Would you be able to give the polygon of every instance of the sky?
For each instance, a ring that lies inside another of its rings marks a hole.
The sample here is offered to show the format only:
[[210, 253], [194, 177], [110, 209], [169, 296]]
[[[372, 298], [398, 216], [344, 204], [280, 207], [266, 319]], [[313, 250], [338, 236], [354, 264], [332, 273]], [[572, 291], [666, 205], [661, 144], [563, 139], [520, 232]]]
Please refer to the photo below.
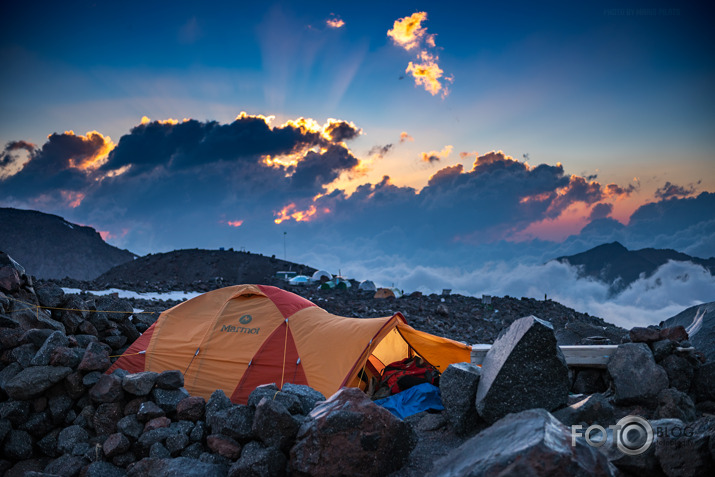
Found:
[[[545, 262], [617, 239], [628, 248], [671, 248], [700, 257], [715, 256], [715, 42], [711, 11], [698, 2], [510, 2], [506, 7], [489, 2], [246, 2], [115, 1], [5, 2], [0, 7], [0, 206], [39, 210], [97, 229], [108, 242], [141, 255], [183, 248], [229, 248], [249, 250], [410, 289], [538, 296], [547, 293], [597, 314], [617, 317], [624, 309], [602, 311], [615, 302], [599, 288], [566, 291], [576, 272]], [[671, 267], [660, 271], [673, 292], [659, 301], [643, 301], [643, 293], [661, 286], [642, 280], [622, 304], [634, 317], [643, 307], [660, 312], [714, 299], [715, 282], [696, 268], [685, 272]]]

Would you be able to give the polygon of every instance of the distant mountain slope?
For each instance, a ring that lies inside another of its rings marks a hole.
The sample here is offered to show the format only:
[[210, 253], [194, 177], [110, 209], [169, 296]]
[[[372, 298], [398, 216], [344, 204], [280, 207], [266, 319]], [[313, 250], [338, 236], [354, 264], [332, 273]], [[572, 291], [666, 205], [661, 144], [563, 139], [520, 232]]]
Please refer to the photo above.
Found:
[[37, 278], [60, 278], [69, 277], [81, 280], [92, 280], [114, 266], [133, 260], [136, 254], [107, 244], [95, 229], [71, 223], [58, 216], [35, 211], [10, 208], [0, 208], [0, 249], [22, 264]]
[[93, 281], [97, 286], [124, 288], [133, 290], [151, 288], [162, 290], [183, 290], [188, 289], [199, 290], [244, 283], [256, 283], [269, 284], [275, 279], [276, 271], [291, 270], [301, 273], [312, 275], [317, 269], [275, 258], [247, 252], [216, 250], [188, 249], [156, 254], [150, 254], [132, 261], [116, 266]]
[[666, 320], [663, 325], [666, 327], [681, 325], [685, 328], [689, 335], [691, 342], [695, 348], [703, 352], [709, 361], [715, 361], [715, 302], [711, 302], [700, 305], [693, 306], [674, 316]]
[[601, 245], [581, 253], [557, 258], [558, 261], [581, 267], [583, 276], [597, 279], [612, 285], [612, 291], [619, 292], [638, 279], [642, 273], [647, 277], [651, 275], [661, 266], [665, 264], [670, 260], [695, 263], [709, 270], [711, 274], [715, 274], [715, 257], [704, 259], [690, 256], [671, 249], [657, 249], [649, 248], [631, 251], [618, 242]]

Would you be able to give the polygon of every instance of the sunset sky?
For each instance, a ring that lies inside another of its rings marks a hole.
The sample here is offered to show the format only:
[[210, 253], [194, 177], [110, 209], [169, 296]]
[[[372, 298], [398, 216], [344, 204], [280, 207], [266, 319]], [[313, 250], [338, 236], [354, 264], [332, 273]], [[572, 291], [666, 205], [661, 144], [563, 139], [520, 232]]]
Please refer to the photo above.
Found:
[[699, 2], [510, 2], [507, 7], [494, 2], [176, 2], [116, 1], [4, 2], [0, 8], [0, 111], [0, 206], [41, 210], [96, 228], [111, 243], [139, 254], [183, 248], [241, 248], [282, 257], [285, 237], [288, 258], [321, 267], [348, 269], [358, 276], [389, 265], [456, 267], [465, 272], [489, 263], [540, 263], [559, 255], [578, 252], [607, 241], [619, 240], [630, 248], [668, 247], [702, 257], [715, 256], [715, 39], [712, 11]]

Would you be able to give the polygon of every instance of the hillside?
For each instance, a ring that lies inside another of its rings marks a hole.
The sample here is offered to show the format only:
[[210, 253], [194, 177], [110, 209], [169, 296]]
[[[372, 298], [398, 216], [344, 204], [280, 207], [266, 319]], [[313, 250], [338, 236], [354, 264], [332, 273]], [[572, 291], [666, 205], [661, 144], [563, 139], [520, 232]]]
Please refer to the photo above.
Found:
[[114, 267], [94, 280], [94, 286], [101, 288], [112, 287], [135, 290], [187, 290], [206, 291], [224, 286], [243, 283], [255, 283], [272, 284], [277, 271], [290, 270], [305, 274], [313, 274], [317, 269], [275, 258], [247, 252], [238, 252], [231, 250], [214, 250], [188, 249], [147, 255]]
[[92, 280], [116, 265], [132, 261], [136, 256], [129, 251], [120, 249], [106, 243], [95, 229], [69, 222], [58, 216], [35, 211], [10, 208], [0, 208], [0, 248], [26, 267], [36, 278], [60, 278], [69, 277], [81, 280]]
[[715, 257], [704, 259], [695, 257], [670, 249], [660, 249], [648, 248], [631, 251], [618, 242], [614, 242], [595, 247], [589, 250], [575, 255], [558, 257], [558, 261], [581, 267], [582, 276], [596, 279], [610, 284], [613, 293], [617, 293], [626, 288], [643, 274], [647, 277], [651, 276], [659, 267], [670, 261], [692, 262], [709, 270], [711, 274], [715, 274]]

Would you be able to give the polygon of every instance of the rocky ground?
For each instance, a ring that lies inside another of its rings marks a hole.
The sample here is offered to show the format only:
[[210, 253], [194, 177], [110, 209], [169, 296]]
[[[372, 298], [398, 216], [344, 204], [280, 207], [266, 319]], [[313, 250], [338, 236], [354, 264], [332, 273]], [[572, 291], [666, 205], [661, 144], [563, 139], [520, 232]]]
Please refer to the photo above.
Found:
[[[477, 475], [712, 475], [715, 459], [715, 364], [693, 349], [683, 326], [620, 329], [547, 300], [493, 298], [490, 305], [470, 297], [430, 295], [378, 300], [356, 291], [298, 289], [294, 290], [333, 313], [349, 316], [382, 316], [401, 311], [416, 328], [468, 342], [494, 343], [482, 369], [468, 363], [450, 366], [440, 377], [443, 412], [423, 412], [401, 421], [370, 401], [360, 390], [345, 389], [326, 399], [304, 385], [256, 389], [246, 405], [235, 405], [219, 390], [208, 401], [185, 392], [181, 372], [103, 374], [112, 361], [157, 318], [150, 313], [131, 315], [133, 308], [162, 310], [174, 303], [133, 302], [112, 296], [66, 295], [54, 282], [35, 282], [5, 256], [0, 255], [0, 473], [7, 475], [131, 476], [148, 475], [228, 476], [389, 475], [393, 477]], [[610, 445], [598, 450], [580, 438], [572, 442], [570, 425], [609, 427], [628, 414], [646, 418], [658, 436], [646, 452], [633, 457]], [[561, 344], [591, 341], [621, 343], [606, 369], [568, 369], [556, 341]], [[553, 322], [553, 328], [528, 315]]]

